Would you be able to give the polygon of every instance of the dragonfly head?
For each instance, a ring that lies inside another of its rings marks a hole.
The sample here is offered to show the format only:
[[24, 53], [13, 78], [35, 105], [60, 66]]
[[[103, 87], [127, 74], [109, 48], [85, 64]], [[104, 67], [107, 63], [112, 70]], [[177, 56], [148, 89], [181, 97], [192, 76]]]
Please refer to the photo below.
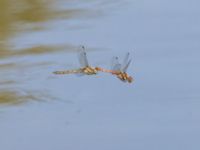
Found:
[[95, 67], [95, 70], [100, 71], [102, 69], [99, 67]]
[[128, 75], [127, 80], [130, 84], [133, 80], [134, 79], [130, 76], [129, 77]]
[[99, 67], [95, 67], [95, 70], [98, 71], [103, 71], [103, 69]]

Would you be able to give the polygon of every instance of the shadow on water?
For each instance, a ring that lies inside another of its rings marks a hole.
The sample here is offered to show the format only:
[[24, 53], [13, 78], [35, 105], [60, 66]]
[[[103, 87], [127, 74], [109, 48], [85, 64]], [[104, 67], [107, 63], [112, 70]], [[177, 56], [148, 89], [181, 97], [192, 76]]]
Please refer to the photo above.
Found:
[[[22, 104], [31, 100], [50, 99], [52, 97], [48, 95], [49, 93], [39, 89], [37, 90], [37, 83], [34, 90], [28, 88], [32, 86], [31, 80], [37, 80], [37, 79], [32, 72], [37, 72], [38, 68], [51, 66], [57, 62], [52, 62], [48, 57], [44, 59], [40, 59], [41, 56], [48, 56], [60, 52], [72, 50], [77, 46], [66, 42], [60, 43], [59, 41], [52, 43], [47, 39], [39, 37], [46, 32], [50, 32], [52, 29], [51, 25], [61, 21], [68, 22], [76, 20], [95, 18], [102, 16], [104, 12], [104, 8], [102, 6], [107, 4], [102, 0], [101, 2], [95, 1], [67, 1], [57, 0], [59, 1], [51, 0], [17, 0], [19, 1], [11, 0], [0, 0], [0, 73], [0, 105], [3, 104], [15, 105]], [[62, 25], [66, 25], [66, 30], [68, 25], [64, 24]], [[54, 31], [57, 27], [53, 27]], [[30, 41], [38, 41], [34, 43]], [[40, 70], [42, 75], [42, 69], [38, 69]], [[48, 96], [49, 98], [43, 98]], [[26, 74], [25, 76], [21, 74]]]

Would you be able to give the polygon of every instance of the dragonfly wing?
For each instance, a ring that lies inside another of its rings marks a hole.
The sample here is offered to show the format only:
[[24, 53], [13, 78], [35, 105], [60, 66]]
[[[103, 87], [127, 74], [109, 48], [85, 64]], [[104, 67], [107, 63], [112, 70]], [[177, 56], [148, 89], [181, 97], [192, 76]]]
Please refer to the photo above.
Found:
[[85, 53], [85, 49], [84, 46], [81, 46], [81, 50], [79, 52], [78, 56], [79, 62], [82, 68], [83, 67], [89, 66], [86, 52]]
[[122, 72], [126, 72], [128, 67], [129, 67], [130, 64], [132, 60], [130, 59], [124, 67], [122, 68], [121, 69]]
[[125, 56], [123, 61], [121, 65], [121, 70], [122, 72], [127, 65], [129, 61], [129, 59], [130, 53], [128, 52]]
[[74, 75], [78, 76], [76, 77], [81, 77], [86, 75], [83, 73], [78, 73]]
[[118, 71], [120, 71], [121, 65], [119, 62], [118, 57], [113, 57], [112, 62], [112, 66], [111, 70]]

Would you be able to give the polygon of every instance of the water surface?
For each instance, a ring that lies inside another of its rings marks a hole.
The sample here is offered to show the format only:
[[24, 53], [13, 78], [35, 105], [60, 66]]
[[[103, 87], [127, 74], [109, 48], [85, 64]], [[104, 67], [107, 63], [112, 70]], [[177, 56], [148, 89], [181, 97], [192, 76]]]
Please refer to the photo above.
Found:
[[[198, 141], [200, 133], [200, 113], [199, 109], [200, 89], [199, 52], [200, 24], [198, 2], [194, 0], [190, 1], [170, 0], [166, 2], [158, 0], [149, 1], [145, 0], [141, 1], [133, 0], [119, 1], [103, 1], [77, 0], [73, 1], [53, 0], [20, 0], [16, 1], [10, 0], [0, 0], [0, 125], [0, 144], [2, 149], [6, 150], [33, 149], [64, 150], [69, 149], [76, 150], [83, 149], [108, 150], [135, 149], [144, 150], [148, 149], [155, 150], [175, 150], [179, 149], [186, 150], [198, 150], [200, 146]], [[113, 76], [101, 73], [95, 76], [85, 76], [77, 77], [76, 75], [56, 76], [51, 72], [61, 69], [73, 69], [79, 67], [76, 50], [80, 45], [85, 45], [90, 63], [94, 66], [110, 67], [111, 58], [116, 55], [123, 59], [126, 52], [130, 52], [133, 60], [127, 72], [135, 78], [134, 84], [125, 84]]]

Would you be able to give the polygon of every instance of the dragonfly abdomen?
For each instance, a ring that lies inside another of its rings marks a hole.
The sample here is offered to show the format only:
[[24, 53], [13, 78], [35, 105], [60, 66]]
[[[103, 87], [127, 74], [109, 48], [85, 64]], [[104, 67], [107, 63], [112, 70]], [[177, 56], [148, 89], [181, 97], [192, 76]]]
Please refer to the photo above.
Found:
[[79, 69], [77, 70], [70, 70], [58, 71], [52, 72], [55, 74], [70, 74], [77, 73], [81, 73], [81, 70]]

